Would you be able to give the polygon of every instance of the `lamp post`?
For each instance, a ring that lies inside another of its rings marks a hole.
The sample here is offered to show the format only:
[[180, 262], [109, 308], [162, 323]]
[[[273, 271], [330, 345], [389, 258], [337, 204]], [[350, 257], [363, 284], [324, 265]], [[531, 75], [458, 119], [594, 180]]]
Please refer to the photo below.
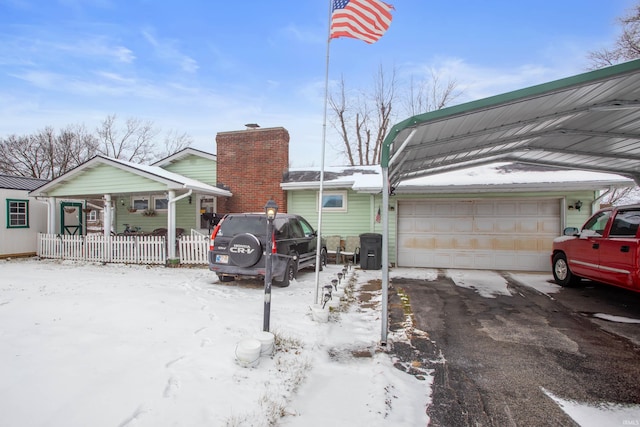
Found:
[[278, 209], [278, 205], [271, 198], [264, 207], [267, 220], [266, 247], [265, 248], [265, 287], [264, 306], [263, 327], [263, 331], [269, 332], [270, 311], [271, 299], [272, 273], [272, 269], [273, 238], [273, 222], [276, 216]]

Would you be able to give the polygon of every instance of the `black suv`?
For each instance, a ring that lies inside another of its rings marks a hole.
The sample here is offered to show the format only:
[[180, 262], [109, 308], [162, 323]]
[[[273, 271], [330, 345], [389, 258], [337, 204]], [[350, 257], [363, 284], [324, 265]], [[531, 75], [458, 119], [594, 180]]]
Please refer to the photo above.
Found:
[[[212, 232], [208, 257], [210, 270], [216, 272], [220, 281], [230, 281], [239, 276], [252, 277], [265, 277], [265, 261], [267, 222], [265, 214], [246, 214], [227, 214]], [[315, 265], [316, 261], [317, 234], [308, 222], [301, 216], [290, 214], [278, 214], [274, 221], [274, 238], [272, 278], [273, 285], [283, 287], [289, 286], [290, 281], [296, 277], [298, 270]], [[326, 246], [323, 241], [321, 253], [321, 268], [326, 262]]]

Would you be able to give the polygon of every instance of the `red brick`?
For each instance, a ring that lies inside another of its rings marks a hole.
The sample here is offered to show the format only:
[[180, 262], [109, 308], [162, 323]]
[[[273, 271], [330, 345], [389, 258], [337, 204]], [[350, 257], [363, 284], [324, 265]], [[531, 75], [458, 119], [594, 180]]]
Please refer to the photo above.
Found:
[[224, 200], [218, 199], [217, 212], [222, 213], [249, 212], [263, 212], [265, 203], [271, 198], [278, 204], [280, 212], [287, 212], [286, 197], [285, 193], [280, 187], [284, 173], [288, 171], [289, 159], [289, 134], [287, 130], [281, 127], [275, 128], [253, 129], [218, 133], [216, 137], [217, 149], [217, 183], [228, 187], [233, 194], [231, 198]]

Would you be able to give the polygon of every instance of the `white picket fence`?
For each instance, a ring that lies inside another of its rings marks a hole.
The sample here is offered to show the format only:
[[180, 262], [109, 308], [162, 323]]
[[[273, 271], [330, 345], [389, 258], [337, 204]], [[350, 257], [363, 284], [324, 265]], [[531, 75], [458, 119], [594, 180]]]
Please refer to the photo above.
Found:
[[[93, 262], [143, 264], [167, 264], [167, 251], [166, 238], [162, 236], [122, 235], [105, 237], [101, 234], [91, 234], [84, 236], [45, 234], [39, 234], [37, 253], [42, 258], [46, 258]], [[177, 243], [177, 256], [182, 264], [207, 264], [208, 241], [201, 236], [181, 236]]]
[[181, 236], [178, 240], [178, 251], [181, 264], [208, 264], [208, 259], [209, 241], [208, 237], [201, 234], [193, 234], [189, 236]]

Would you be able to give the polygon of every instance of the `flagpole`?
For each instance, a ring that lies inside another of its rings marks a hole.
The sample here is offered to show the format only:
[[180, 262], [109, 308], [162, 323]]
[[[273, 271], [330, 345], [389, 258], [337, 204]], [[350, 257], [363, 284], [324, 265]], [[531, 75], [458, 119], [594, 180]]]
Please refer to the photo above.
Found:
[[327, 118], [328, 96], [329, 68], [330, 44], [332, 6], [333, 0], [329, 0], [326, 55], [325, 76], [324, 110], [323, 115], [322, 133], [321, 154], [320, 182], [319, 185], [318, 210], [317, 242], [316, 249], [315, 283], [316, 287], [315, 298], [315, 303], [319, 305], [320, 301], [319, 288], [320, 290], [319, 275], [321, 262], [322, 240], [322, 211], [324, 179], [326, 135]]

